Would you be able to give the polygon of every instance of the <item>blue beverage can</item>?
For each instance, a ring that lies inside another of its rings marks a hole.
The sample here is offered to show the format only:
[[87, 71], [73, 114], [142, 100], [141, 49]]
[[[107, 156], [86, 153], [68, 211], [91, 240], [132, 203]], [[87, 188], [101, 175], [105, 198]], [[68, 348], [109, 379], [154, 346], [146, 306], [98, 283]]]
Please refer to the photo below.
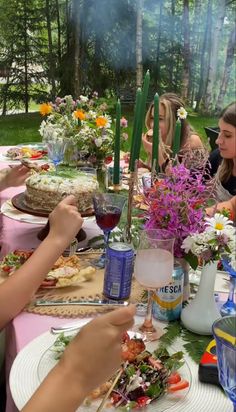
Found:
[[153, 316], [157, 319], [163, 321], [170, 321], [175, 320], [180, 318], [181, 311], [182, 309], [183, 295], [184, 273], [182, 267], [179, 265], [175, 265], [172, 276], [172, 282], [164, 287], [159, 288], [154, 296], [153, 309]]
[[134, 252], [133, 248], [129, 244], [119, 242], [115, 242], [111, 244], [107, 247], [106, 261], [104, 279], [103, 293], [105, 297], [116, 300], [125, 299], [129, 298], [131, 290], [131, 286], [133, 270], [134, 258]]

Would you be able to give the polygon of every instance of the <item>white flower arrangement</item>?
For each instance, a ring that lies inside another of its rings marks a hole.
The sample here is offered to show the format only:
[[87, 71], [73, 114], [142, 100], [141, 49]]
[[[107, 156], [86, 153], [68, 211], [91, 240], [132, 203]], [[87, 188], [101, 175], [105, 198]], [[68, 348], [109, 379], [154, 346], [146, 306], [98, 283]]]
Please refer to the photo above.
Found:
[[187, 117], [187, 112], [184, 107], [180, 107], [177, 111], [177, 117], [182, 120], [186, 119]]
[[63, 98], [57, 98], [55, 103], [45, 103], [40, 106], [40, 111], [43, 116], [47, 116], [46, 120], [43, 120], [39, 128], [39, 132], [45, 142], [62, 138], [70, 139], [77, 144], [78, 149], [86, 152], [96, 160], [103, 160], [108, 156], [112, 154], [114, 143], [114, 133], [111, 127], [113, 118], [104, 112], [105, 104], [100, 104], [96, 96], [92, 99], [82, 95], [75, 101], [70, 95]]
[[204, 264], [211, 262], [218, 261], [223, 257], [231, 255], [235, 251], [236, 245], [236, 237], [235, 228], [232, 226], [233, 222], [223, 215], [217, 212], [212, 218], [205, 217], [206, 230], [201, 233], [195, 233], [188, 236], [183, 242], [181, 248], [184, 249], [185, 254], [185, 258], [189, 263], [193, 269], [197, 268], [200, 258]]

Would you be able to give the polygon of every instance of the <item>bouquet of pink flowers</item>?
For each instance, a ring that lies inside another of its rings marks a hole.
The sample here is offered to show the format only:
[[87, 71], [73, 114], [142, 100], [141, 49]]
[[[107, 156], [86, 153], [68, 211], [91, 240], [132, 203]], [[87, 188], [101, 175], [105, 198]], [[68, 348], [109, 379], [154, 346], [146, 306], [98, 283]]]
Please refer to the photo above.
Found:
[[184, 257], [184, 252], [181, 247], [185, 238], [191, 233], [204, 231], [205, 227], [205, 223], [204, 218], [206, 213], [205, 210], [208, 200], [213, 197], [213, 189], [210, 184], [206, 185], [206, 170], [204, 166], [201, 170], [189, 170], [183, 164], [179, 164], [171, 169], [171, 175], [158, 179], [149, 192], [147, 200], [149, 207], [147, 213], [148, 219], [145, 226], [149, 228], [154, 228], [165, 229], [176, 239], [174, 249], [174, 253], [175, 257], [180, 258]]

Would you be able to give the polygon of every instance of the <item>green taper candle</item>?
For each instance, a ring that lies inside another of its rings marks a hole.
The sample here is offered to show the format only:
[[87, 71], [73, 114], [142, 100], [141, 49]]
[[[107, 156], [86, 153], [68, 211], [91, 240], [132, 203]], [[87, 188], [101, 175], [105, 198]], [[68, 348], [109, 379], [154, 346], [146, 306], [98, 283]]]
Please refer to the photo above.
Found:
[[153, 134], [152, 153], [152, 169], [155, 162], [155, 168], [158, 173], [159, 163], [158, 165], [159, 137], [159, 97], [157, 92], [154, 97], [154, 117]]
[[115, 136], [114, 155], [114, 165], [113, 180], [113, 184], [119, 184], [120, 182], [120, 128], [121, 110], [121, 106], [119, 98], [116, 105], [116, 119]]
[[180, 149], [180, 145], [181, 127], [181, 123], [180, 119], [177, 119], [176, 124], [174, 138], [172, 146], [173, 157], [175, 157], [178, 153]]
[[[132, 133], [131, 148], [130, 155], [129, 170], [134, 173], [135, 165], [135, 161], [138, 157], [139, 153], [138, 151], [138, 147], [140, 147], [139, 143], [137, 140], [139, 137], [138, 131], [141, 118], [141, 110], [142, 96], [142, 92], [140, 88], [138, 88], [136, 94], [135, 108], [134, 115], [133, 131]], [[140, 138], [141, 140], [141, 135]]]
[[145, 118], [146, 112], [146, 106], [149, 88], [150, 78], [150, 73], [148, 69], [147, 71], [144, 78], [142, 92], [142, 97], [140, 113], [140, 118], [138, 123], [137, 140], [137, 146], [136, 155], [137, 155], [136, 159], [139, 159], [140, 150], [141, 146], [142, 135]]

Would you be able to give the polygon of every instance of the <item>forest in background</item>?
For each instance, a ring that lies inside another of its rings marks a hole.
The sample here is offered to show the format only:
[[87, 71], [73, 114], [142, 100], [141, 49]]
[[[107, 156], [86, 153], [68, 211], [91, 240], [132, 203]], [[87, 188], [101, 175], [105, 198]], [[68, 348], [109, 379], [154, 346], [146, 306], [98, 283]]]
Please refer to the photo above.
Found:
[[151, 75], [150, 100], [156, 91], [160, 94], [166, 91], [172, 91], [182, 96], [186, 103], [197, 111], [206, 114], [217, 114], [227, 104], [235, 99], [235, 39], [236, 35], [235, 22], [236, 0], [131, 0], [0, 0], [0, 102], [3, 115], [13, 108], [23, 108], [27, 114], [31, 101], [39, 102], [53, 100], [59, 95], [71, 94], [75, 97], [96, 90], [100, 95], [121, 97], [125, 102], [133, 102], [136, 88], [141, 85], [144, 73], [149, 68]]

